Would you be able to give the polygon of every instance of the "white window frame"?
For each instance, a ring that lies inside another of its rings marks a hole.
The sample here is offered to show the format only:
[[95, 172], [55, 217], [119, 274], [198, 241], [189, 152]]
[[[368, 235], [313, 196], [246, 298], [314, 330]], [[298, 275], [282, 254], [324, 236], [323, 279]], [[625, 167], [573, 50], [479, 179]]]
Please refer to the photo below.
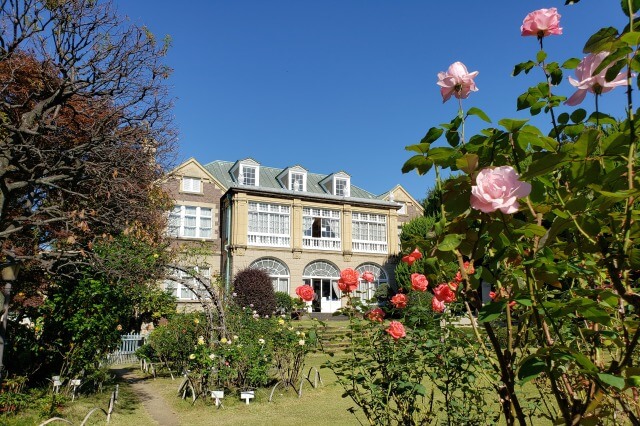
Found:
[[[293, 171], [289, 173], [289, 189], [296, 192], [302, 192], [306, 191], [306, 174], [304, 173]], [[299, 187], [297, 187], [295, 177], [297, 177], [301, 178], [301, 183]]]
[[[334, 177], [334, 195], [344, 197], [349, 197], [350, 195], [350, 181], [348, 178], [342, 177]], [[340, 188], [339, 187], [339, 182], [344, 183], [344, 187]]]
[[290, 231], [291, 227], [291, 208], [285, 205], [275, 204], [253, 201], [249, 201], [248, 206], [247, 235], [247, 241], [249, 245], [259, 246], [282, 247], [290, 247], [291, 239]]
[[[213, 208], [185, 205], [176, 205], [173, 210], [169, 213], [168, 235], [178, 238], [188, 238], [213, 239]], [[188, 235], [190, 229], [193, 229], [193, 235]]]
[[264, 270], [270, 276], [274, 291], [286, 292], [288, 295], [290, 291], [290, 274], [286, 265], [279, 260], [272, 258], [262, 258], [253, 262], [250, 266], [252, 268], [256, 268]]
[[386, 215], [370, 213], [352, 212], [352, 248], [353, 252], [377, 253], [388, 253], [387, 221]]
[[341, 250], [341, 216], [340, 211], [326, 209], [307, 207], [303, 207], [303, 248], [325, 250]]
[[[363, 303], [368, 303], [374, 296], [375, 292], [380, 284], [388, 283], [388, 279], [386, 271], [379, 265], [372, 263], [366, 263], [357, 267], [356, 271], [362, 276], [364, 272], [371, 272], [374, 276], [374, 281], [370, 283], [360, 277], [356, 296], [360, 298]], [[375, 301], [373, 301], [374, 305]]]
[[[164, 283], [164, 290], [170, 293], [179, 301], [188, 301], [197, 300], [198, 296], [185, 285], [175, 280], [167, 279]], [[206, 299], [209, 297], [206, 291], [199, 282], [196, 282], [195, 278], [187, 272], [180, 270], [173, 270], [173, 276], [179, 279], [189, 279], [193, 281], [192, 287], [194, 287], [201, 297]], [[206, 266], [186, 267], [184, 269], [191, 269], [196, 273], [198, 273], [210, 282], [211, 276], [211, 267]]]
[[182, 192], [195, 193], [202, 193], [202, 178], [183, 176], [181, 180]]
[[[239, 172], [239, 182], [244, 185], [251, 186], [259, 186], [259, 167], [254, 165], [241, 164]], [[251, 183], [247, 183], [247, 173], [248, 169], [252, 171], [254, 175]]]

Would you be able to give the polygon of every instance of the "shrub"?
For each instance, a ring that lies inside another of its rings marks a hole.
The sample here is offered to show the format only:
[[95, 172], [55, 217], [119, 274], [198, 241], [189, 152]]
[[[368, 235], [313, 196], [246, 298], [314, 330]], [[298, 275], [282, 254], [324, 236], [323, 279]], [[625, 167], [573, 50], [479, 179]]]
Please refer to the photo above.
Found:
[[276, 296], [269, 276], [264, 270], [252, 268], [247, 268], [237, 273], [233, 282], [234, 293], [236, 294], [235, 300], [239, 307], [249, 307], [260, 316], [273, 315], [276, 308]]
[[292, 297], [288, 294], [284, 292], [275, 292], [276, 304], [276, 312], [280, 314], [288, 314], [293, 311], [294, 305], [294, 301]]

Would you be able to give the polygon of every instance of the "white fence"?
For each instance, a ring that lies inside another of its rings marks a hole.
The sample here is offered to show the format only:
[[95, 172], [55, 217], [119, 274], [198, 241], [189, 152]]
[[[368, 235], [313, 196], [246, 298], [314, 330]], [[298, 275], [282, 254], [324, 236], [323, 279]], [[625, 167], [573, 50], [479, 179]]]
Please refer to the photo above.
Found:
[[137, 362], [138, 360], [134, 352], [144, 343], [144, 337], [139, 333], [131, 333], [121, 336], [121, 342], [118, 350], [108, 355], [107, 358], [108, 362], [114, 364], [121, 364]]

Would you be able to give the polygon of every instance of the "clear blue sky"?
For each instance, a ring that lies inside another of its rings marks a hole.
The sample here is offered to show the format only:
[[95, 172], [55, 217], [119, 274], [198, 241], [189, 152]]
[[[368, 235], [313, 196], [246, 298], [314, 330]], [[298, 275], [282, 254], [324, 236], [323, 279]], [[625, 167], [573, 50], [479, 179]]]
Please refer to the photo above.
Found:
[[[544, 39], [549, 59], [561, 62], [570, 57], [583, 57], [582, 48], [588, 36], [604, 26], [624, 27], [627, 18], [620, 12], [620, 0], [583, 0], [575, 6], [564, 6], [564, 0], [433, 1], [323, 0], [187, 0], [115, 0], [119, 11], [136, 23], [146, 25], [160, 38], [168, 33], [174, 41], [166, 62], [175, 70], [170, 80], [172, 96], [176, 98], [174, 114], [180, 134], [178, 162], [193, 156], [203, 164], [216, 159], [233, 161], [251, 156], [265, 166], [284, 167], [298, 163], [312, 172], [328, 174], [342, 169], [350, 174], [354, 184], [379, 195], [399, 183], [419, 200], [433, 184], [433, 175], [401, 174], [401, 166], [412, 155], [403, 148], [419, 141], [430, 127], [450, 120], [457, 113], [457, 99], [443, 104], [436, 84], [438, 71], [445, 71], [452, 62], [463, 61], [470, 71], [480, 71], [476, 81], [479, 90], [464, 102], [465, 109], [475, 106], [484, 110], [495, 122], [504, 117], [526, 117], [526, 112], [516, 112], [515, 99], [531, 85], [543, 80], [539, 69], [528, 76], [510, 77], [515, 63], [535, 58], [538, 47], [535, 37], [520, 37], [520, 24], [527, 13], [538, 8], [558, 7], [565, 34]], [[604, 97], [602, 110], [614, 102], [620, 117], [624, 90], [618, 89]], [[566, 80], [556, 92], [569, 97], [574, 91]], [[588, 96], [582, 107], [593, 110], [593, 96]], [[481, 128], [468, 123], [467, 136]], [[547, 116], [536, 122], [547, 128]]]

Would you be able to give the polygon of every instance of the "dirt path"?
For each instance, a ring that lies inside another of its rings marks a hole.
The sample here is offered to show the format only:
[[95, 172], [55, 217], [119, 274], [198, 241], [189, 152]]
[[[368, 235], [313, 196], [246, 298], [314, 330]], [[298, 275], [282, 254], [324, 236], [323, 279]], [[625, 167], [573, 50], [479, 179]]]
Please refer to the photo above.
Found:
[[147, 382], [148, 379], [139, 377], [136, 373], [136, 368], [131, 367], [127, 368], [114, 369], [113, 372], [120, 378], [128, 383], [131, 388], [138, 397], [146, 410], [159, 425], [164, 426], [180, 426], [178, 416], [174, 410], [172, 410], [163, 397], [157, 394]]

